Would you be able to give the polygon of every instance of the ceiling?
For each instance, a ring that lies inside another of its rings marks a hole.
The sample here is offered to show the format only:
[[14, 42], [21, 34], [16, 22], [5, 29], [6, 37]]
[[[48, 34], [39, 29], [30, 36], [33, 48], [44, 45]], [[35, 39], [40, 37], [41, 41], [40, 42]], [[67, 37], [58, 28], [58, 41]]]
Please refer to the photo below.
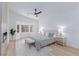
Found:
[[66, 13], [77, 8], [78, 7], [78, 3], [74, 2], [76, 3], [70, 2], [65, 3], [67, 2], [59, 2], [61, 3], [57, 2], [22, 2], [24, 3], [20, 2], [13, 2], [15, 3], [11, 2], [13, 3], [9, 3], [9, 8], [12, 10], [26, 13], [28, 12], [33, 13], [35, 8], [39, 9], [37, 10], [42, 10], [44, 12], [42, 14], [46, 16], [47, 14], [47, 16], [50, 15], [57, 15], [60, 14], [58, 15], [65, 13]]
[[52, 23], [56, 25], [56, 23], [59, 24], [72, 24], [76, 21], [75, 20], [78, 22], [79, 22], [78, 19], [79, 19], [78, 14], [79, 16], [79, 3], [75, 2], [13, 2], [11, 3], [12, 2], [8, 3], [8, 5], [10, 9], [10, 10], [15, 11], [21, 14], [33, 13], [35, 8], [37, 8], [40, 12], [40, 9], [43, 13], [42, 12], [39, 16], [40, 21], [39, 19], [40, 23], [44, 24], [42, 23], [46, 24], [47, 27], [47, 23], [49, 25], [50, 23], [50, 27]]

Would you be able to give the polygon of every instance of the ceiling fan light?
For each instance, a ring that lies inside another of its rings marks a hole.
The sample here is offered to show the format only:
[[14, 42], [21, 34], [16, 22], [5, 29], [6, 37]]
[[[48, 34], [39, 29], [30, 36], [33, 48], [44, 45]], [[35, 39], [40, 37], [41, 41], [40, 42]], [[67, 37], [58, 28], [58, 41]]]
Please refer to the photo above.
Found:
[[37, 9], [34, 10], [37, 11]]

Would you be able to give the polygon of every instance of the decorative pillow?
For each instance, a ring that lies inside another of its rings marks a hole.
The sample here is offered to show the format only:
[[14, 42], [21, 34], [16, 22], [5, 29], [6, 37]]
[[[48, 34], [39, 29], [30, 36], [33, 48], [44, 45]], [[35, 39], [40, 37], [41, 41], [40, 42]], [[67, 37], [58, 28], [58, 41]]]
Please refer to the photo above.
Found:
[[49, 32], [48, 37], [53, 37], [54, 35], [54, 33], [50, 33]]

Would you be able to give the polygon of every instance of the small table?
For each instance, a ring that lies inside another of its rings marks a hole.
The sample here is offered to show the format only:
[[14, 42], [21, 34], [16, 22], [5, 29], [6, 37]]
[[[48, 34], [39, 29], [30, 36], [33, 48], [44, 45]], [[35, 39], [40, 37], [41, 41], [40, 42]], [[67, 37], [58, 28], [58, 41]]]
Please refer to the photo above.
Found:
[[63, 46], [66, 46], [66, 41], [64, 37], [55, 37], [54, 39], [55, 43]]
[[25, 41], [25, 44], [26, 42], [29, 46], [30, 48], [31, 45], [35, 46], [35, 41], [33, 39], [29, 38], [28, 37]]

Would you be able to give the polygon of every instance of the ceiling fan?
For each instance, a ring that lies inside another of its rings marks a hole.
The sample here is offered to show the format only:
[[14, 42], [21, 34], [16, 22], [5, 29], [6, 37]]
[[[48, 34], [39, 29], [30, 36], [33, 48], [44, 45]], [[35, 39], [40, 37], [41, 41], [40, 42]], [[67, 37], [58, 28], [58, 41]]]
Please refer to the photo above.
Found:
[[37, 18], [39, 14], [43, 12], [41, 11], [38, 12], [37, 9], [34, 9], [35, 13], [34, 11], [34, 14]]

